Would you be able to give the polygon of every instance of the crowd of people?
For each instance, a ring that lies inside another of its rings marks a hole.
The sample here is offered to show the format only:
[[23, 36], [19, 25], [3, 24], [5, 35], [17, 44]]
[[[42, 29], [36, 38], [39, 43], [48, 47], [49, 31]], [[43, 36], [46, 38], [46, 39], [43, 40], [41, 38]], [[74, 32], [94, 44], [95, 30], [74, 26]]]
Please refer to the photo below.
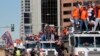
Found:
[[78, 30], [77, 25], [79, 25], [79, 31], [82, 32], [84, 28], [83, 26], [83, 22], [85, 26], [87, 32], [90, 31], [96, 31], [96, 29], [98, 25], [98, 22], [100, 26], [100, 5], [99, 4], [89, 3], [86, 5], [81, 5], [79, 4], [74, 7], [72, 13], [72, 17], [74, 21], [73, 26], [74, 26], [74, 30], [77, 31]]
[[[96, 31], [96, 29], [98, 25], [98, 22], [100, 26], [100, 5], [96, 5], [96, 4], [91, 3], [87, 5], [79, 5], [79, 4], [74, 7], [72, 11], [72, 18], [73, 22], [72, 27], [74, 27], [74, 32], [78, 31], [82, 33], [84, 28], [83, 26], [83, 22], [85, 26], [87, 32], [90, 31]], [[60, 33], [62, 34], [58, 35], [57, 30], [55, 27], [51, 27], [48, 25], [47, 24], [41, 32], [40, 31], [38, 35], [30, 34], [26, 35], [26, 39], [24, 40], [35, 41], [57, 41], [55, 43], [56, 47], [55, 48], [58, 53], [58, 55], [63, 56], [65, 55], [61, 52], [65, 50], [68, 52], [68, 49], [66, 45], [65, 47], [66, 43], [65, 45], [63, 44], [67, 41], [65, 40], [68, 40], [68, 35], [70, 34], [69, 27], [64, 27], [61, 31]], [[15, 49], [14, 53], [15, 52], [18, 53], [14, 55], [20, 56], [19, 51], [20, 53], [19, 49]], [[34, 50], [33, 48], [33, 52], [30, 52], [31, 56], [34, 56]]]
[[48, 26], [46, 27], [45, 27], [44, 31], [39, 32], [39, 34], [38, 35], [30, 34], [26, 35], [26, 40], [35, 41], [50, 41], [50, 40], [54, 41], [59, 40], [62, 36], [67, 35], [69, 34], [67, 28], [68, 27], [64, 27], [60, 35], [60, 37], [58, 34], [56, 30], [57, 29], [49, 26]]
[[[90, 31], [96, 31], [96, 28], [99, 28], [97, 27], [99, 22], [99, 26], [100, 24], [100, 5], [97, 5], [93, 3], [89, 3], [88, 5], [82, 5], [78, 4], [73, 8], [72, 13], [72, 18], [73, 22], [72, 27], [74, 27], [74, 29], [73, 33], [78, 31], [78, 32], [82, 33], [83, 31], [84, 30], [87, 32]], [[50, 27], [49, 25], [46, 25], [46, 27], [44, 27], [43, 31], [42, 31], [37, 35], [32, 34], [30, 35], [26, 35], [26, 40], [39, 41], [48, 41], [52, 40], [53, 41], [58, 41], [55, 43], [56, 47], [57, 48], [55, 48], [58, 53], [58, 55], [62, 56], [65, 55], [61, 52], [65, 50], [68, 52], [68, 49], [65, 43], [66, 41], [64, 40], [68, 40], [68, 36], [70, 33], [70, 29], [69, 31], [70, 27], [64, 27], [61, 31], [60, 33], [62, 34], [58, 35], [56, 30], [58, 30], [54, 27]], [[84, 28], [83, 25], [84, 25], [86, 29], [84, 29]]]
[[[62, 54], [63, 49], [64, 51], [64, 46], [61, 45], [65, 42], [63, 41], [67, 41], [68, 39], [69, 32], [68, 27], [64, 27], [61, 32], [60, 37], [58, 34], [55, 27], [50, 27], [48, 24], [44, 29], [44, 31], [42, 31], [38, 34], [40, 35], [29, 34], [31, 35], [26, 35], [26, 40], [33, 41], [38, 41], [36, 42], [43, 41], [55, 41], [55, 45], [56, 45], [55, 47], [56, 51], [60, 54], [58, 55]], [[33, 52], [34, 54], [34, 50], [33, 48]], [[68, 49], [66, 48], [65, 48], [66, 50]], [[33, 55], [32, 52], [31, 54]]]

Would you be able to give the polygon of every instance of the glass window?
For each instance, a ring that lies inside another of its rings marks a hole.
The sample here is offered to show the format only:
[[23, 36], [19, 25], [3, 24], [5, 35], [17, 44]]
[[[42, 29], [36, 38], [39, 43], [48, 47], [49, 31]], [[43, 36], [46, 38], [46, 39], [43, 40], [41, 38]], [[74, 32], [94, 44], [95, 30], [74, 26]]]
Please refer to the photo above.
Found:
[[64, 15], [69, 14], [71, 14], [71, 11], [64, 11], [63, 13]]
[[24, 13], [24, 17], [30, 17], [30, 13]]
[[64, 22], [70, 22], [70, 18], [66, 18], [65, 17]]
[[27, 34], [31, 34], [32, 32], [32, 26], [25, 26], [25, 33]]
[[63, 7], [71, 7], [71, 3], [65, 3], [64, 2]]
[[35, 48], [36, 44], [34, 43], [28, 43], [24, 46], [27, 48]]
[[75, 47], [78, 47], [78, 41], [79, 43], [78, 39], [79, 41], [78, 37], [75, 37]]
[[100, 47], [100, 37], [96, 37], [96, 46], [99, 47]]
[[79, 37], [78, 41], [79, 43], [79, 47], [93, 47], [94, 46], [93, 42], [94, 44], [94, 38], [92, 37]]
[[42, 14], [41, 15], [42, 19], [42, 23], [53, 24], [56, 26], [57, 26], [57, 0], [42, 0], [41, 3], [41, 10]]
[[25, 10], [26, 11], [28, 11], [30, 9], [26, 7]]
[[46, 49], [49, 48], [55, 48], [55, 43], [42, 43], [42, 48]]
[[30, 18], [24, 18], [24, 23], [25, 23], [29, 24], [30, 22]]
[[25, 2], [30, 2], [30, 0], [25, 0]]
[[70, 42], [72, 46], [75, 46], [74, 36], [70, 37], [70, 41], [72, 42]]

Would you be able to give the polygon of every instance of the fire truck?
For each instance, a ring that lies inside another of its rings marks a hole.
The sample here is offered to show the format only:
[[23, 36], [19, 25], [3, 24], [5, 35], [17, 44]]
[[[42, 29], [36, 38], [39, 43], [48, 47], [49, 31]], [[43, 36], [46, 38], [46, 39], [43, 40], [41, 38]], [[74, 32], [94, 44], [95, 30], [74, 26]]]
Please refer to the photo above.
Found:
[[89, 32], [91, 33], [86, 33], [80, 34], [76, 33], [78, 34], [71, 34], [69, 37], [69, 45], [68, 43], [69, 47], [73, 47], [69, 50], [71, 55], [72, 53], [73, 55], [74, 56], [100, 56], [100, 33], [99, 32], [97, 33], [93, 33]]
[[[66, 55], [71, 56], [100, 56], [100, 32], [95, 32], [97, 33], [93, 32], [90, 32], [86, 33], [79, 33], [69, 34], [69, 37], [67, 42], [66, 43], [68, 51], [68, 52], [65, 53]], [[40, 41], [39, 43], [38, 41], [39, 49], [43, 50], [42, 51], [44, 56], [58, 56], [58, 54], [56, 50], [55, 49], [55, 41]], [[33, 41], [29, 43], [28, 41], [27, 43], [29, 47], [26, 49], [30, 50], [36, 46], [38, 45], [35, 43], [38, 43]]]

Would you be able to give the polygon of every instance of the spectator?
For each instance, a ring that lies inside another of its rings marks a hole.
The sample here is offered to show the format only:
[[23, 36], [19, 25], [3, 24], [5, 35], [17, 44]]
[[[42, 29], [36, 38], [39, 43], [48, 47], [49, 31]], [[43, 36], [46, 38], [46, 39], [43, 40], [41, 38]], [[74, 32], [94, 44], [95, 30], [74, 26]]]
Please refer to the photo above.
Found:
[[16, 51], [16, 56], [21, 56], [22, 54], [21, 55], [21, 51], [18, 47]]
[[81, 21], [82, 19], [80, 29], [81, 33], [83, 28], [82, 26], [84, 25], [82, 24], [85, 23], [86, 30], [88, 33], [88, 23], [87, 19], [88, 15], [87, 14], [87, 10], [85, 6], [84, 5], [81, 15]]
[[41, 41], [46, 41], [46, 35], [43, 33], [40, 38], [41, 38]]
[[68, 27], [64, 27], [63, 32], [62, 32], [64, 35], [68, 35], [69, 33], [68, 29], [69, 31]]
[[94, 27], [93, 31], [95, 31], [97, 27], [98, 23], [99, 23], [100, 26], [100, 6], [98, 6], [98, 12], [97, 16]]
[[77, 27], [76, 27], [79, 22], [80, 15], [78, 6], [75, 6], [72, 12], [72, 16], [74, 20], [74, 30], [77, 31]]
[[55, 32], [55, 36], [54, 37], [55, 41], [58, 40], [59, 40], [59, 36], [58, 36], [57, 32]]
[[43, 51], [44, 50], [40, 49], [40, 56], [44, 56]]
[[34, 38], [35, 41], [40, 41], [40, 39], [38, 35], [35, 35]]
[[51, 33], [51, 40], [54, 41], [55, 39], [54, 38], [55, 36], [53, 30]]
[[30, 51], [31, 56], [35, 56], [36, 52], [35, 53], [34, 47], [31, 52]]
[[94, 13], [93, 6], [90, 4], [89, 3], [88, 9], [88, 13], [89, 21], [93, 20], [94, 22]]
[[89, 30], [92, 30], [92, 28], [94, 24], [95, 19], [94, 14], [95, 13], [94, 10], [93, 6], [90, 4], [89, 3], [88, 10], [88, 16], [89, 20], [88, 18], [89, 24]]
[[58, 56], [63, 56], [62, 50], [63, 52], [63, 47], [61, 41], [58, 40], [56, 43], [56, 51], [58, 52]]
[[14, 50], [13, 55], [16, 56], [16, 53], [17, 47], [14, 47]]

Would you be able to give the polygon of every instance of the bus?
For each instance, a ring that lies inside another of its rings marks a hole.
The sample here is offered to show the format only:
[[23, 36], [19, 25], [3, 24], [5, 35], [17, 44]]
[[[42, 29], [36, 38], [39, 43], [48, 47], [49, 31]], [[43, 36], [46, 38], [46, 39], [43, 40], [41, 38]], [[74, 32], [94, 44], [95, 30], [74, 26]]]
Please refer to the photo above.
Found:
[[73, 55], [76, 56], [100, 56], [100, 34], [74, 34], [69, 36], [71, 37], [69, 38], [70, 40], [69, 39], [70, 43], [70, 46], [74, 47], [73, 48]]

